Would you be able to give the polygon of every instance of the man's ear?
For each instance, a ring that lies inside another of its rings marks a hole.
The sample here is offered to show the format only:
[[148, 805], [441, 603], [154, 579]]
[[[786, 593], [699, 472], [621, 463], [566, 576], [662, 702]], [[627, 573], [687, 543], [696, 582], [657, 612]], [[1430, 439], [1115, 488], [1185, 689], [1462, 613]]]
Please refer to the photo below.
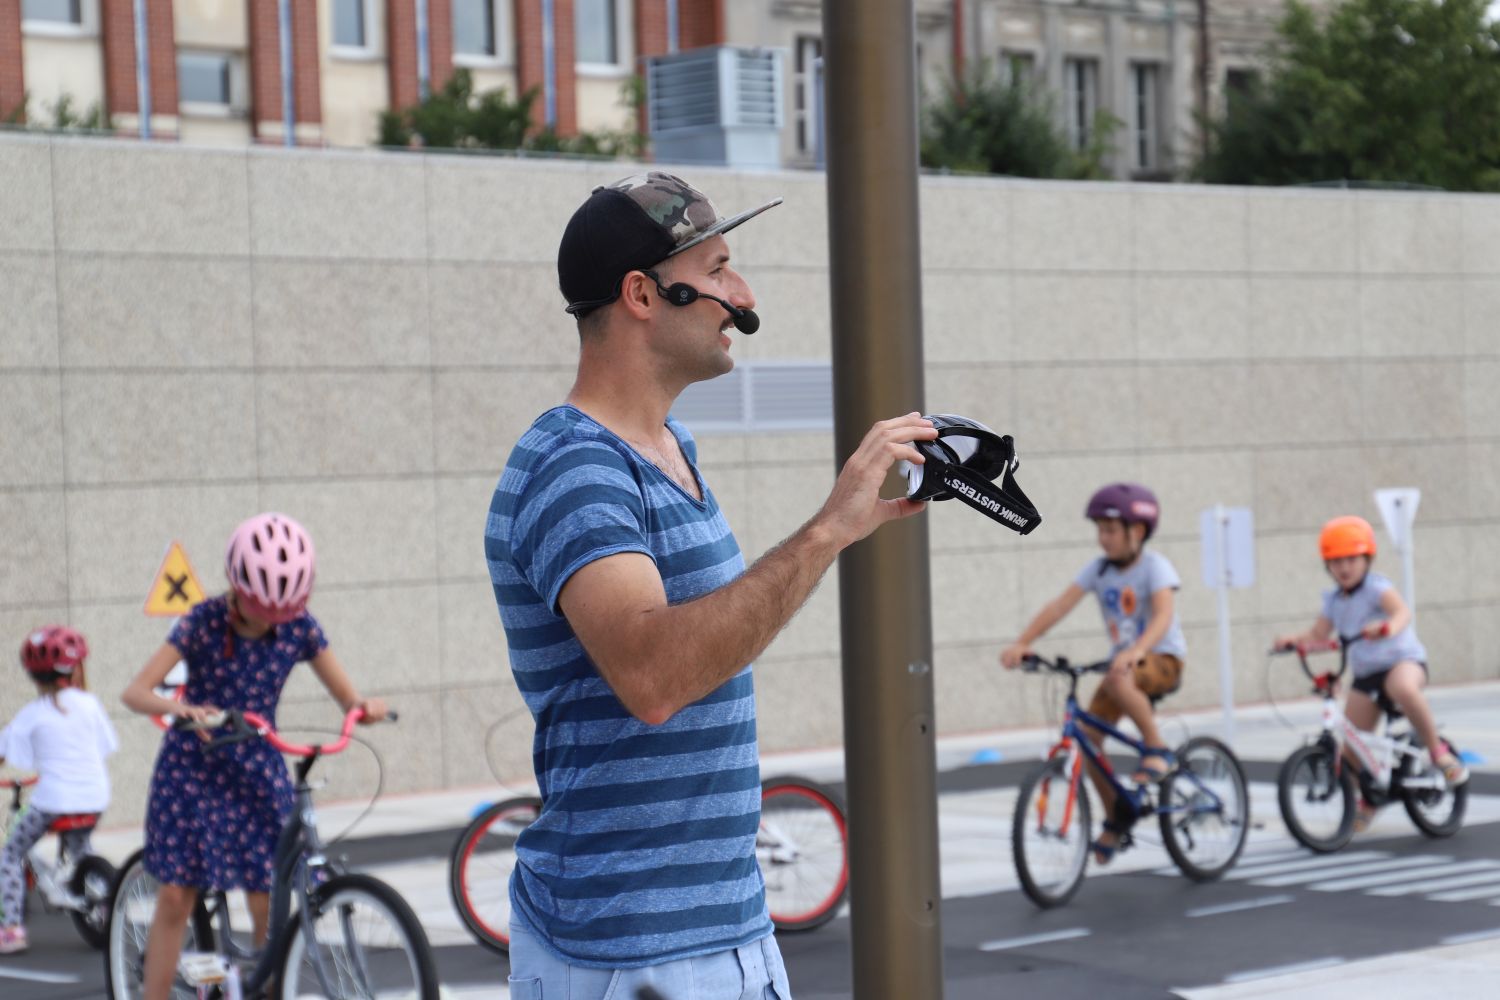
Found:
[[646, 320], [655, 306], [658, 295], [653, 281], [641, 271], [632, 271], [623, 278], [621, 289], [620, 302], [632, 318], [639, 320]]

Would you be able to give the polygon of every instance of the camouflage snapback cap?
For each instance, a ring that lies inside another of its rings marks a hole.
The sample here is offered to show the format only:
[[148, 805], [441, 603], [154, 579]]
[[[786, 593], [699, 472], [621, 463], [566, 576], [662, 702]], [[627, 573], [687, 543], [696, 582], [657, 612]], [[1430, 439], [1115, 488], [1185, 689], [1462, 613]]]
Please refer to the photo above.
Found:
[[630, 271], [647, 269], [710, 238], [727, 232], [784, 200], [780, 198], [727, 218], [722, 216], [705, 194], [673, 174], [650, 170], [595, 189], [569, 221], [559, 247], [558, 266], [560, 288], [568, 303], [567, 311], [579, 317], [618, 298], [621, 281]]

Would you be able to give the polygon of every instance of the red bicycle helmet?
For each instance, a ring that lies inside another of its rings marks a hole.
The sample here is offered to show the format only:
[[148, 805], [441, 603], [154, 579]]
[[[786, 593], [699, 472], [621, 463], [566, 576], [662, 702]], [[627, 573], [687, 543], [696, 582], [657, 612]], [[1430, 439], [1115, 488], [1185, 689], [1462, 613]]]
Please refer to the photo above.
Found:
[[20, 654], [21, 664], [34, 680], [42, 682], [69, 682], [81, 668], [88, 655], [88, 645], [82, 634], [66, 626], [50, 625], [33, 630], [22, 643]]

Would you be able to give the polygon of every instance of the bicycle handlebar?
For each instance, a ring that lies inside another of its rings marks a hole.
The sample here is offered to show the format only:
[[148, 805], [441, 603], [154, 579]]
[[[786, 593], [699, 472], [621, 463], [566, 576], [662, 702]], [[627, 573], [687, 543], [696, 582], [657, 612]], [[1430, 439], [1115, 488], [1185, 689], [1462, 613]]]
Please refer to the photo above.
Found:
[[[173, 725], [177, 729], [198, 730], [228, 728], [230, 733], [210, 739], [203, 749], [210, 751], [258, 737], [263, 738], [280, 752], [296, 756], [309, 757], [336, 754], [343, 751], [350, 741], [354, 727], [365, 715], [363, 708], [353, 707], [345, 714], [339, 737], [335, 742], [323, 745], [295, 744], [283, 739], [270, 721], [257, 713], [228, 710], [201, 722], [182, 718]], [[394, 710], [386, 717], [393, 722], [399, 718]]]
[[[1348, 650], [1350, 646], [1365, 639], [1362, 634], [1308, 643], [1299, 643], [1287, 647], [1273, 648], [1269, 651], [1270, 656], [1295, 653], [1303, 671], [1319, 692], [1328, 690], [1330, 679], [1335, 681], [1341, 678], [1348, 669]], [[1328, 671], [1321, 678], [1312, 671], [1307, 662], [1307, 655], [1325, 652], [1340, 652], [1340, 663], [1337, 671]]]
[[1106, 660], [1090, 664], [1080, 665], [1071, 664], [1065, 656], [1050, 660], [1035, 653], [1028, 653], [1022, 659], [1022, 669], [1027, 672], [1038, 672], [1044, 668], [1051, 671], [1068, 674], [1076, 678], [1089, 673], [1108, 671], [1112, 661]]

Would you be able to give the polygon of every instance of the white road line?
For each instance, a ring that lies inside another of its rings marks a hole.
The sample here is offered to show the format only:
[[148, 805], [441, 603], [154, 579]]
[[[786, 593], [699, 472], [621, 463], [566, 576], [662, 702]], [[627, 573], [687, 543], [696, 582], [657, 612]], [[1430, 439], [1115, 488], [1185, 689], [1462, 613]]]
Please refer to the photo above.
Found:
[[1433, 893], [1428, 899], [1440, 902], [1460, 902], [1484, 899], [1493, 897], [1500, 902], [1500, 886], [1491, 885], [1486, 887]]
[[1282, 887], [1361, 875], [1395, 871], [1452, 862], [1452, 857], [1437, 855], [1420, 855], [1406, 858], [1388, 858], [1380, 861], [1346, 866], [1338, 866], [1323, 870], [1309, 870], [1297, 873], [1254, 880], [1254, 884], [1269, 887]]
[[1302, 855], [1295, 860], [1253, 865], [1239, 864], [1223, 877], [1243, 880], [1321, 867], [1325, 869], [1342, 865], [1381, 859], [1390, 860], [1393, 856], [1383, 851], [1363, 851], [1340, 855]]
[[[1277, 862], [1308, 858], [1310, 855], [1306, 849], [1299, 847], [1292, 849], [1279, 848], [1257, 851], [1248, 846], [1237, 861], [1237, 868], [1244, 868]], [[1165, 876], [1175, 876], [1180, 874], [1180, 870], [1174, 864], [1154, 869], [1151, 874]]]
[[1282, 894], [1218, 905], [1201, 907], [1188, 910], [1184, 916], [1194, 918], [1237, 912], [1282, 904], [1294, 901], [1295, 897], [1288, 894]]
[[0, 967], [0, 978], [9, 978], [51, 984], [75, 984], [81, 981], [79, 976], [68, 974], [41, 972], [4, 967]]
[[1222, 982], [1226, 985], [1242, 983], [1262, 979], [1322, 969], [1344, 964], [1346, 960], [1341, 957], [1328, 957], [1310, 961], [1243, 971], [1226, 976]]
[[1032, 945], [1068, 940], [1089, 936], [1092, 932], [1086, 928], [1072, 928], [1057, 931], [988, 942], [979, 945], [979, 950], [986, 952], [1005, 950]]
[[1413, 879], [1452, 875], [1493, 867], [1494, 861], [1470, 861], [1459, 863], [1449, 863], [1427, 868], [1417, 868], [1399, 872], [1336, 880], [1314, 884], [1308, 887], [1314, 891], [1331, 892], [1368, 889], [1377, 886], [1388, 885]]
[[1490, 894], [1500, 894], [1500, 863], [1490, 865], [1489, 869], [1474, 873], [1407, 886], [1398, 885], [1370, 890], [1368, 894], [1378, 896], [1396, 896], [1417, 893], [1425, 894], [1436, 891], [1488, 885]]
[[1467, 944], [1496, 938], [1500, 938], [1500, 927], [1485, 930], [1455, 935], [1442, 939], [1441, 944], [1447, 946]]

